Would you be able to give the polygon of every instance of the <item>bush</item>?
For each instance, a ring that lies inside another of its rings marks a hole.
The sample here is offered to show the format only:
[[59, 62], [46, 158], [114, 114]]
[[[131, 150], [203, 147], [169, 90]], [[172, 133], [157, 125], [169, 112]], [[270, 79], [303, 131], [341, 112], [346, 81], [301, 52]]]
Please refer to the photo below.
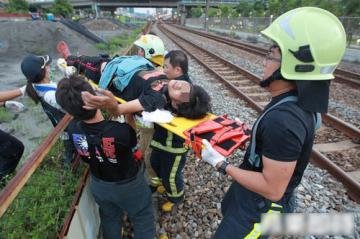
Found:
[[57, 232], [61, 229], [65, 217], [68, 212], [74, 197], [80, 176], [84, 170], [79, 170], [76, 174], [72, 173], [68, 170], [62, 169], [61, 162], [58, 156], [62, 148], [62, 144], [58, 141], [44, 160], [42, 164], [35, 172], [25, 186], [0, 220], [0, 238], [12, 239], [19, 238], [56, 238]]
[[28, 10], [29, 6], [27, 1], [23, 0], [9, 0], [9, 3], [7, 7], [7, 12], [12, 13], [28, 13]]
[[112, 38], [105, 43], [100, 43], [96, 44], [96, 47], [101, 50], [104, 51], [109, 55], [120, 54], [122, 50], [124, 50], [130, 46], [136, 39], [138, 35], [142, 30], [143, 26], [132, 31], [131, 34], [123, 34], [116, 37]]

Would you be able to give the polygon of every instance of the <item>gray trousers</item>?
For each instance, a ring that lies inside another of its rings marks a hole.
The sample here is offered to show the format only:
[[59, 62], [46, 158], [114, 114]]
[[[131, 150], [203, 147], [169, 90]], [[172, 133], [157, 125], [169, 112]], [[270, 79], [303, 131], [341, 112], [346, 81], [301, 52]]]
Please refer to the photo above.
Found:
[[143, 169], [140, 169], [135, 179], [129, 182], [125, 180], [118, 182], [107, 182], [92, 176], [90, 187], [96, 202], [99, 206], [101, 224], [104, 239], [121, 239], [122, 223], [124, 212], [127, 212], [129, 218], [133, 225], [135, 239], [151, 239], [155, 238], [155, 221], [151, 198], [151, 192], [145, 180]]

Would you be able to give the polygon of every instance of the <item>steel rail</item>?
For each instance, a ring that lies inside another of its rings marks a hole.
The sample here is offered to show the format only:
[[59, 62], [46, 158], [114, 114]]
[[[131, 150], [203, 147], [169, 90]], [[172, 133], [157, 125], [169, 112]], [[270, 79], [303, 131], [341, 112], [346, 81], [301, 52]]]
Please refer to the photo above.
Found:
[[[263, 111], [263, 107], [259, 105], [253, 100], [244, 93], [242, 92], [231, 83], [204, 62], [185, 45], [174, 39], [179, 39], [185, 42], [189, 45], [215, 58], [219, 61], [229, 66], [233, 66], [239, 73], [244, 75], [254, 82], [259, 82], [260, 80], [257, 76], [227, 61], [223, 58], [215, 54], [210, 52], [203, 48], [193, 43], [160, 25], [159, 29], [166, 35], [175, 42], [180, 47], [190, 55], [196, 59], [202, 65], [208, 70], [213, 73], [223, 82], [236, 94], [249, 103], [250, 106], [259, 112]], [[336, 165], [328, 158], [325, 155], [314, 149], [312, 149], [311, 159], [313, 163], [325, 169], [333, 176], [339, 180], [344, 186], [347, 190], [349, 196], [354, 200], [360, 204], [360, 183], [354, 180], [340, 168]], [[339, 127], [338, 130], [343, 132], [344, 128], [348, 133], [344, 132], [350, 137], [360, 138], [360, 133], [358, 129], [349, 124], [343, 125], [341, 120], [338, 120], [335, 116], [323, 115], [323, 121], [329, 124], [333, 125], [334, 128]]]
[[[245, 43], [228, 37], [220, 36], [216, 34], [202, 31], [189, 28], [185, 27], [175, 24], [171, 24], [171, 26], [202, 36], [222, 43], [235, 47], [239, 49], [244, 50], [259, 56], [263, 57], [267, 54], [268, 49], [257, 46], [253, 44]], [[339, 68], [334, 71], [335, 81], [342, 82], [355, 87], [360, 87], [360, 74], [342, 69]]]

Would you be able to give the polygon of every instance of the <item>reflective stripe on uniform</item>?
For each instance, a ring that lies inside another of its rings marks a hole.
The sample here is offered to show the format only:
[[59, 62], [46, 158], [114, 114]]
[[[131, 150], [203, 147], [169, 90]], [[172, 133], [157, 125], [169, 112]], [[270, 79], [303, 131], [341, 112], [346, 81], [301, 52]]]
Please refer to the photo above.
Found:
[[[255, 223], [253, 229], [251, 230], [249, 234], [248, 233], [244, 239], [255, 239], [260, 237], [261, 236], [261, 232], [260, 223]], [[283, 207], [280, 205], [275, 203], [271, 203], [271, 207], [270, 208], [265, 214], [281, 213], [281, 211]]]
[[164, 146], [160, 143], [154, 140], [152, 140], [150, 144], [152, 146], [159, 149], [170, 153], [177, 154], [182, 154], [187, 152], [187, 149], [183, 147], [184, 148], [175, 148]]
[[259, 223], [255, 223], [254, 226], [253, 230], [247, 235], [246, 236], [244, 239], [255, 239], [260, 237], [261, 235], [260, 225]]
[[167, 135], [166, 144], [167, 147], [172, 148], [173, 133], [169, 131], [167, 131]]
[[162, 180], [158, 177], [152, 177], [151, 180], [150, 184], [152, 184], [150, 185], [156, 187], [162, 185]]
[[167, 192], [167, 195], [171, 197], [178, 197], [183, 195], [183, 190], [179, 192], [177, 190], [176, 184], [175, 180], [179, 164], [183, 156], [179, 155], [175, 157], [174, 164], [173, 164], [169, 178], [169, 183], [171, 191], [171, 193]]

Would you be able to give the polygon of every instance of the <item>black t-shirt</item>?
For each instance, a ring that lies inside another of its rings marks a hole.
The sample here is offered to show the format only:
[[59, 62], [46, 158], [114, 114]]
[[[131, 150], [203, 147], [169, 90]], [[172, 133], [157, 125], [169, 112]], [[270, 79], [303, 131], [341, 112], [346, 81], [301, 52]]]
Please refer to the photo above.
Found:
[[[300, 182], [306, 167], [309, 161], [314, 139], [314, 126], [315, 128], [314, 114], [303, 110], [298, 106], [297, 102], [285, 102], [271, 110], [266, 114], [260, 122], [256, 134], [256, 146], [255, 153], [261, 157], [263, 155], [273, 160], [283, 161], [286, 162], [297, 161], [297, 163], [292, 177], [286, 190], [285, 195], [291, 193]], [[243, 164], [239, 167], [244, 169], [261, 172], [263, 167], [262, 160], [261, 160], [259, 169], [251, 165], [248, 159], [249, 158], [251, 145], [249, 145], [246, 152]], [[287, 96], [292, 95], [296, 95], [296, 92], [289, 92], [273, 98], [272, 100], [265, 109], [268, 108]]]
[[166, 98], [160, 89], [163, 87], [156, 87], [156, 86], [166, 82], [167, 80], [166, 76], [162, 72], [156, 71], [140, 71], [131, 78], [129, 83], [126, 88], [122, 91], [117, 90], [113, 85], [109, 89], [117, 96], [127, 101], [138, 99], [144, 110], [150, 112], [155, 110], [164, 108], [167, 102]]
[[[133, 152], [137, 144], [136, 132], [128, 124], [112, 121], [105, 121], [89, 124], [82, 122], [74, 121], [69, 124], [68, 128], [68, 132], [78, 153], [85, 161], [89, 163], [91, 172], [94, 176], [105, 181], [118, 181], [135, 176], [138, 171], [139, 167], [133, 156]], [[87, 136], [91, 137], [91, 135], [97, 135], [101, 143], [101, 148], [105, 155], [105, 158], [102, 157], [101, 149], [96, 146], [96, 157], [90, 157], [89, 139]]]

